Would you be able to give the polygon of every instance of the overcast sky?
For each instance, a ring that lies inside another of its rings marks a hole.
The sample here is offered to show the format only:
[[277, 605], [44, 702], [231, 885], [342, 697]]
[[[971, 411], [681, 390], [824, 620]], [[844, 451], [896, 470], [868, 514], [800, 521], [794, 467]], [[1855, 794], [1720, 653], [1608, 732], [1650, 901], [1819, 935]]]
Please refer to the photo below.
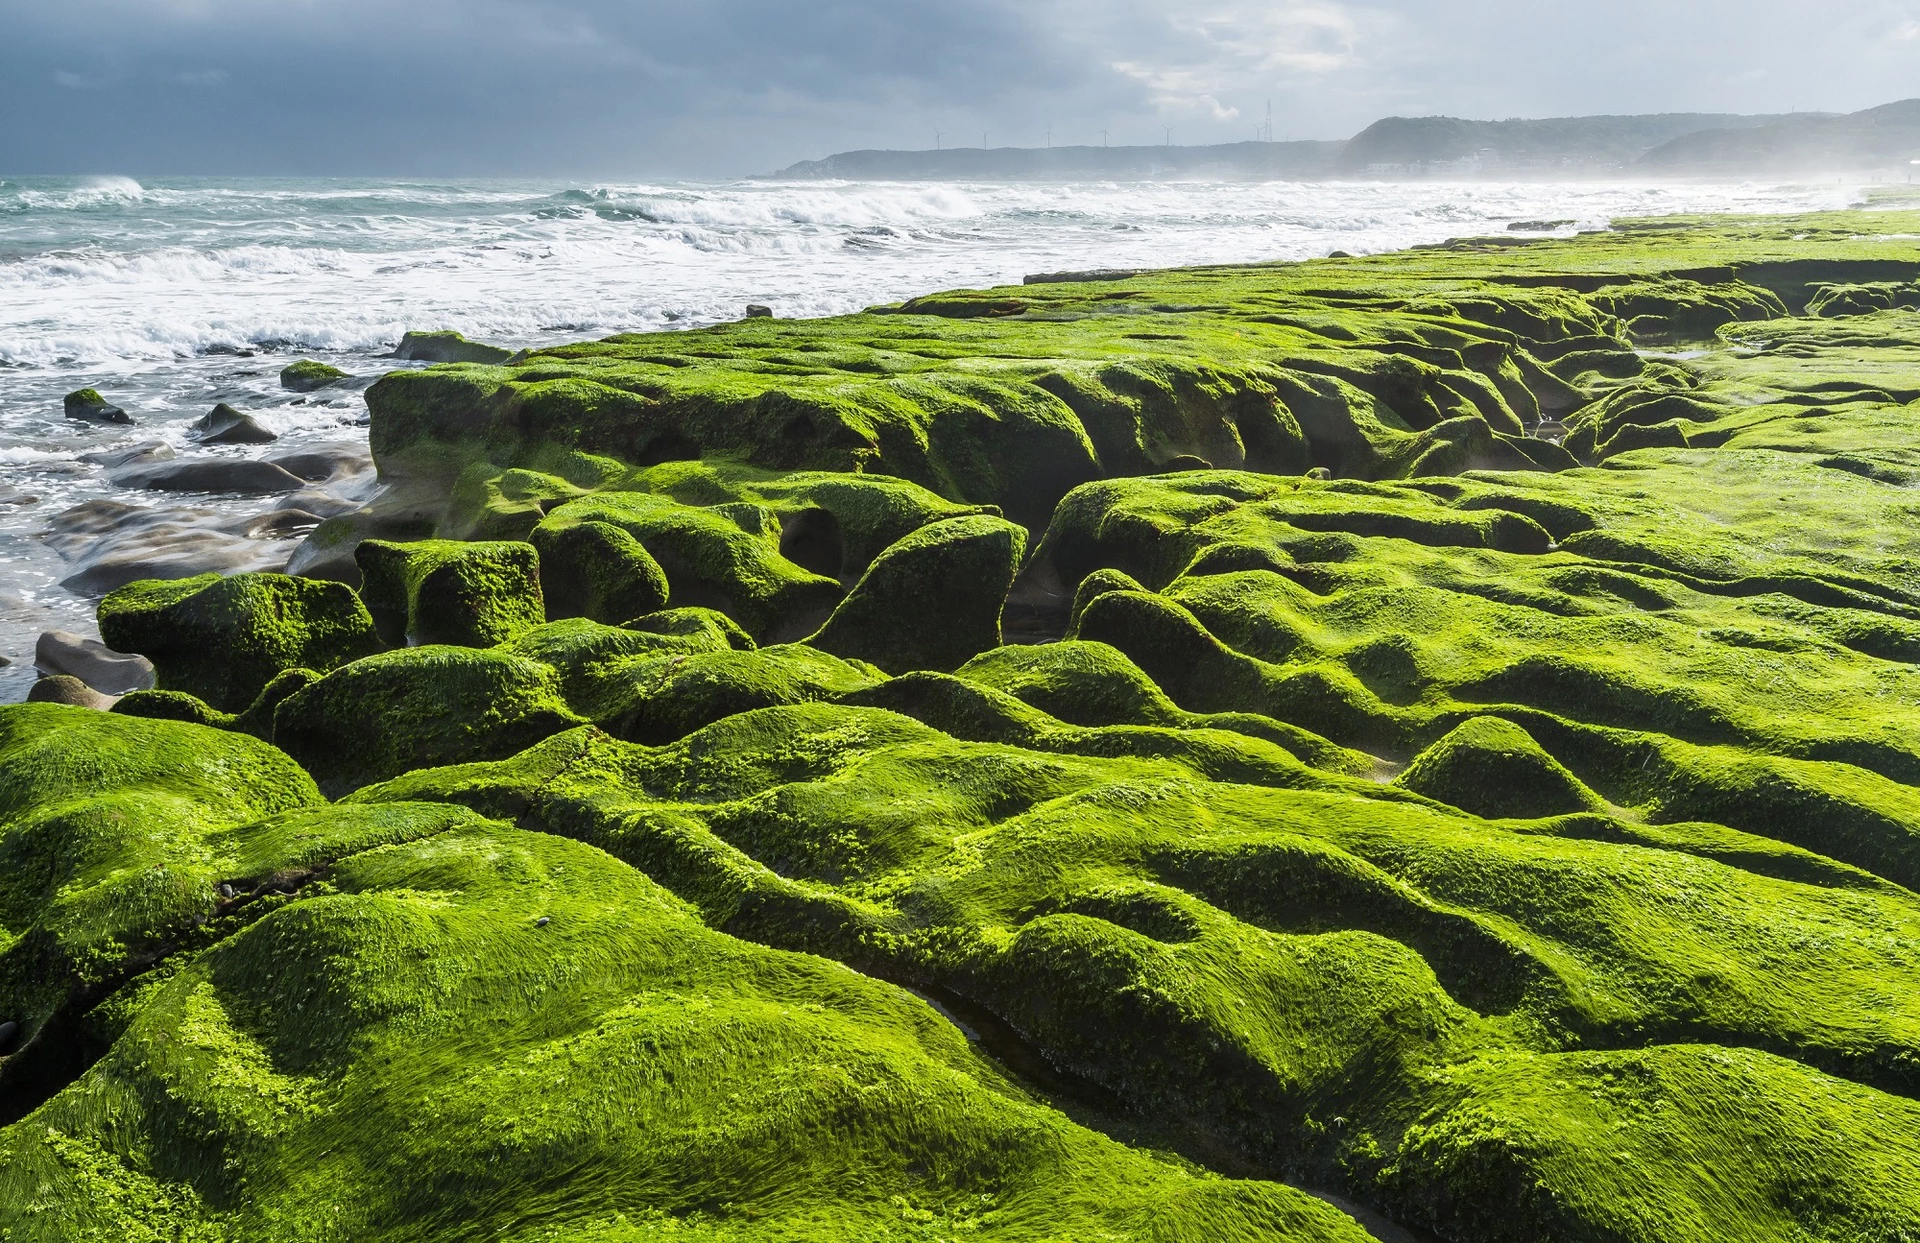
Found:
[[1606, 0], [671, 0], [0, 0], [0, 173], [260, 173], [444, 175], [738, 175], [850, 148], [979, 145], [1069, 144], [1165, 142], [1196, 143], [1252, 139], [1271, 100], [1276, 137], [1346, 137], [1382, 115], [1549, 116], [1605, 112], [1853, 110], [1920, 94], [1920, 0]]

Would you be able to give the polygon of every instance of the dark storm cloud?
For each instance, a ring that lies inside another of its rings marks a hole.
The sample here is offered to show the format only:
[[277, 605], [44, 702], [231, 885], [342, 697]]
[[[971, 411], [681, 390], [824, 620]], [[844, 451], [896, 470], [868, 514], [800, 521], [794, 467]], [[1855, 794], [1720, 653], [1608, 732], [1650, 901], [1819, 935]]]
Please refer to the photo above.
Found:
[[1858, 0], [1815, 23], [1801, 3], [1626, 0], [1603, 6], [1538, 0], [1199, 0], [838, 0], [809, 4], [746, 0], [409, 0], [0, 0], [0, 171], [500, 173], [749, 172], [851, 146], [929, 146], [938, 130], [951, 142], [1037, 145], [1050, 127], [1057, 141], [1162, 141], [1204, 142], [1251, 137], [1272, 102], [1277, 137], [1342, 136], [1385, 114], [1562, 115], [1595, 111], [1852, 109], [1920, 93], [1920, 0]]

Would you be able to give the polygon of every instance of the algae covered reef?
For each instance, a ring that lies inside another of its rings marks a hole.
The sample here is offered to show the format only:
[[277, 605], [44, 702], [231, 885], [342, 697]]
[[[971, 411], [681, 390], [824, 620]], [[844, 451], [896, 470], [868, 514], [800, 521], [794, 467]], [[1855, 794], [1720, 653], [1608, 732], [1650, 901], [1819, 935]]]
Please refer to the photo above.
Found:
[[1810, 218], [1644, 220], [1568, 241], [1473, 241], [1373, 259], [1044, 279], [809, 322], [760, 319], [393, 374], [368, 391], [384, 497], [319, 529], [286, 574], [132, 583], [100, 603], [106, 643], [153, 659], [160, 682], [101, 711], [45, 703], [0, 710], [0, 1239], [550, 1239], [1846, 1241], [1920, 1237], [1920, 217], [1862, 211]]

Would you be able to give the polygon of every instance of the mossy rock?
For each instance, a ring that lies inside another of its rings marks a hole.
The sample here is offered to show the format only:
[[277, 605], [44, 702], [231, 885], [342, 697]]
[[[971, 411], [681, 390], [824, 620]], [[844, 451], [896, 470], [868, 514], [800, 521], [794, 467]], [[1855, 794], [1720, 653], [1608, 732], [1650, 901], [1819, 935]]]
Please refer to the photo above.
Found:
[[1497, 717], [1477, 717], [1460, 725], [1418, 756], [1395, 780], [1400, 786], [1487, 819], [1532, 819], [1586, 811], [1604, 811], [1607, 804], [1546, 751], [1523, 728]]
[[365, 539], [354, 551], [362, 576], [361, 593], [383, 638], [391, 647], [408, 643], [491, 647], [545, 621], [546, 615], [539, 573], [539, 558], [532, 544], [508, 541], [470, 543], [438, 540], [401, 543]]
[[484, 343], [470, 341], [457, 331], [442, 330], [438, 331], [407, 331], [391, 356], [404, 361], [418, 361], [434, 363], [471, 363], [494, 364], [504, 362], [512, 356], [513, 351]]
[[885, 680], [879, 669], [791, 643], [743, 651], [666, 651], [606, 663], [597, 668], [592, 702], [595, 718], [615, 736], [650, 743], [669, 743], [729, 717], [762, 709], [828, 700], [868, 689]]
[[565, 703], [556, 671], [548, 665], [504, 652], [449, 646], [424, 646], [364, 658], [295, 691], [274, 707], [272, 739], [331, 789], [351, 789], [420, 768], [510, 755], [554, 733], [584, 723]]
[[60, 1076], [90, 1057], [82, 1018], [111, 984], [155, 958], [155, 947], [190, 934], [212, 905], [220, 874], [207, 857], [205, 838], [214, 830], [321, 802], [312, 779], [286, 756], [251, 737], [170, 721], [152, 721], [62, 704], [0, 705], [0, 1016], [23, 1027], [25, 1051], [0, 1061], [1, 1114], [16, 1118], [18, 1094], [34, 1092], [40, 1075]]
[[1000, 646], [1003, 604], [1023, 561], [1026, 531], [1000, 518], [982, 515], [936, 521], [915, 531], [881, 553], [808, 644], [821, 650], [871, 662], [894, 675], [920, 669], [951, 671], [976, 654]]
[[1012, 695], [1062, 721], [1081, 726], [1134, 725], [1160, 725], [1178, 722], [1184, 715], [1150, 678], [1115, 648], [1102, 643], [1070, 640], [1059, 643], [1030, 647], [1005, 647], [977, 656], [960, 669], [959, 676]]
[[[937, 1010], [911, 993], [817, 958], [764, 948], [715, 931], [659, 883], [594, 847], [501, 823], [441, 802], [251, 807], [230, 790], [174, 779], [176, 836], [140, 840], [156, 824], [119, 822], [110, 858], [141, 883], [148, 926], [173, 936], [144, 975], [101, 982], [85, 1015], [45, 1020], [2, 991], [0, 1005], [28, 1020], [28, 1039], [0, 1064], [12, 1117], [42, 1103], [32, 1120], [0, 1129], [0, 1231], [70, 1238], [303, 1239], [317, 1187], [330, 1188], [324, 1232], [451, 1242], [474, 1234], [531, 1243], [560, 1218], [571, 1238], [623, 1240], [687, 1208], [714, 1237], [889, 1238], [930, 1225], [993, 1243], [1014, 1243], [1040, 1228], [1060, 1238], [1207, 1232], [1291, 1243], [1365, 1243], [1367, 1235], [1336, 1209], [1284, 1185], [1206, 1177], [1083, 1127], [1009, 1082]], [[55, 719], [0, 710], [0, 785], [10, 796], [0, 842], [34, 834], [81, 798], [136, 807], [151, 772], [96, 773], [90, 784], [22, 787], [18, 769], [39, 764], [57, 747], [17, 744], [17, 725]], [[139, 740], [156, 757], [191, 727], [74, 714], [106, 722], [91, 738]], [[57, 750], [120, 758], [123, 748], [68, 735]], [[537, 1128], [539, 1142], [495, 1147], [502, 1125]], [[222, 759], [264, 750], [247, 739], [226, 739]], [[239, 1179], [253, 1192], [225, 1203], [216, 1189]], [[164, 907], [156, 874], [188, 901]], [[68, 884], [53, 905], [88, 897], [85, 885]], [[543, 1224], [526, 1228], [521, 1214], [537, 1201]]]
[[281, 370], [279, 379], [282, 387], [291, 391], [304, 393], [316, 391], [336, 384], [350, 378], [349, 373], [333, 366], [309, 359], [301, 359], [290, 364]]
[[[781, 554], [781, 522], [770, 508], [746, 501], [694, 506], [652, 493], [604, 492], [559, 506], [543, 524], [542, 542], [558, 539], [564, 530], [587, 522], [620, 529], [635, 540], [666, 576], [669, 597], [676, 605], [711, 608], [728, 614], [759, 642], [777, 642], [804, 636], [815, 629], [845, 593], [836, 579], [806, 570]], [[648, 592], [645, 565], [629, 558], [624, 571], [610, 570], [613, 574], [642, 575], [638, 586], [607, 590]], [[563, 553], [564, 569], [576, 567]]]
[[671, 592], [666, 574], [638, 540], [624, 528], [595, 520], [543, 524], [533, 530], [531, 540], [539, 555], [542, 590], [549, 617], [583, 617], [616, 625], [666, 608]]
[[125, 425], [133, 423], [134, 419], [125, 411], [109, 402], [95, 389], [88, 388], [68, 393], [63, 400], [63, 412], [67, 419], [107, 424]]
[[97, 609], [102, 636], [111, 648], [143, 654], [155, 664], [160, 689], [191, 694], [219, 711], [236, 712], [246, 708], [272, 679], [288, 669], [303, 668], [326, 672], [380, 649], [372, 618], [354, 591], [342, 584], [268, 573], [245, 573], [222, 577], [215, 573], [182, 580], [136, 582], [107, 595]]

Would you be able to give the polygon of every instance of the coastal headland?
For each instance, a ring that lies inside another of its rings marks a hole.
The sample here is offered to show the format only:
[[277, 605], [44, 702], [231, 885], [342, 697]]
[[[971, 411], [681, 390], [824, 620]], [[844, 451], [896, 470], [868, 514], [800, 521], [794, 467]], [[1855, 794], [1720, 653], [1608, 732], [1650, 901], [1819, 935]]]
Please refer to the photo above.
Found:
[[1807, 113], [1748, 115], [1687, 113], [1492, 120], [1439, 116], [1382, 118], [1349, 139], [1256, 141], [1186, 146], [1167, 145], [953, 146], [932, 150], [857, 150], [793, 164], [773, 176], [784, 179], [1045, 181], [1104, 180], [1325, 180], [1492, 179], [1555, 181], [1629, 177], [1641, 181], [1671, 178], [1821, 177], [1837, 175], [1908, 181], [1920, 162], [1920, 99], [1909, 99], [1849, 114]]
[[1375, 1240], [1844, 1243], [1920, 1236], [1920, 212], [1869, 209], [1807, 216], [1644, 219], [1568, 239], [1504, 235], [1373, 257], [1155, 272], [1056, 273], [813, 321], [766, 317], [393, 372], [366, 391], [381, 497], [316, 529], [290, 570], [125, 584], [100, 601], [101, 638], [153, 662], [156, 689], [0, 707], [0, 1238], [208, 1240]]

